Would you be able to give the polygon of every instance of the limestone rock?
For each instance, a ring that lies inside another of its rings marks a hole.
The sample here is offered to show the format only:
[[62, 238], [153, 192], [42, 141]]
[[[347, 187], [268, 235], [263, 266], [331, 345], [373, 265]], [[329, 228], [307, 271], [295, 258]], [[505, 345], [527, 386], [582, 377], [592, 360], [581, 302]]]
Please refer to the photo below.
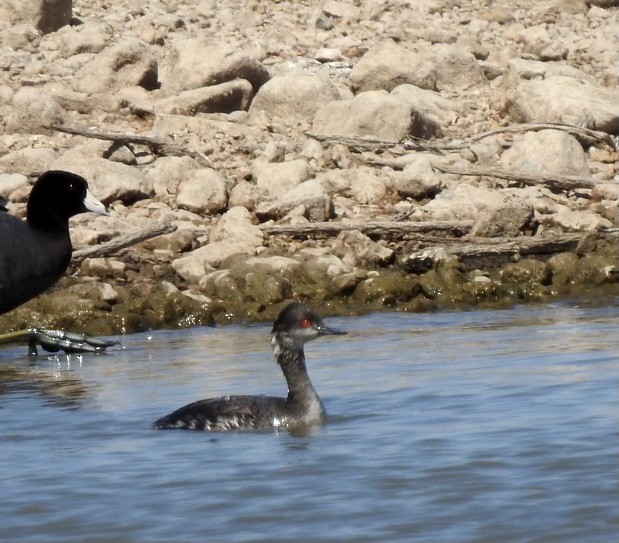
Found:
[[0, 157], [0, 166], [5, 173], [22, 173], [24, 170], [24, 165], [27, 164], [30, 171], [37, 172], [42, 172], [51, 168], [51, 164], [58, 158], [58, 153], [54, 149], [41, 147], [29, 147], [10, 152]]
[[350, 266], [383, 266], [393, 261], [395, 251], [372, 240], [367, 236], [357, 230], [352, 230], [340, 233], [337, 238], [334, 250], [344, 263]]
[[271, 163], [258, 158], [252, 165], [252, 176], [256, 182], [256, 186], [270, 197], [277, 197], [285, 193], [308, 179], [312, 176], [312, 171], [305, 159], [298, 159], [290, 161]]
[[283, 256], [267, 256], [265, 257], [253, 257], [249, 258], [245, 261], [245, 265], [250, 269], [271, 274], [280, 274], [287, 275], [299, 268], [300, 262], [296, 259]]
[[378, 205], [383, 204], [387, 193], [386, 179], [384, 175], [377, 175], [371, 168], [359, 168], [355, 174], [351, 178], [351, 183], [348, 192], [355, 201], [361, 204], [369, 204]]
[[332, 202], [330, 196], [319, 181], [315, 179], [311, 179], [298, 185], [284, 194], [279, 198], [275, 200], [271, 200], [260, 203], [256, 208], [255, 213], [261, 220], [278, 219], [282, 217], [294, 209], [302, 205], [305, 214], [315, 221], [325, 221], [333, 216]]
[[313, 125], [313, 131], [320, 134], [325, 134], [358, 137], [370, 137], [394, 141], [398, 141], [406, 137], [411, 136], [422, 138], [430, 138], [441, 134], [440, 127], [432, 119], [425, 117], [419, 112], [407, 101], [390, 95], [385, 91], [369, 91], [358, 94], [354, 99], [331, 102], [320, 109], [315, 115]]
[[409, 50], [392, 40], [388, 39], [369, 49], [355, 65], [351, 73], [350, 79], [353, 91], [358, 92], [384, 89], [389, 91], [399, 85], [408, 83], [424, 89], [436, 90], [436, 76], [433, 65], [421, 55]]
[[145, 175], [151, 180], [155, 194], [159, 200], [169, 203], [176, 202], [176, 195], [180, 181], [185, 178], [188, 172], [202, 168], [194, 159], [187, 157], [171, 157], [162, 157], [158, 159], [146, 169]]
[[201, 168], [203, 169], [189, 171], [179, 185], [176, 201], [179, 208], [185, 209], [198, 214], [207, 214], [220, 212], [226, 208], [228, 199], [226, 184], [223, 178], [214, 170], [210, 168]]
[[391, 96], [395, 97], [411, 105], [414, 111], [418, 112], [422, 118], [428, 118], [435, 124], [441, 126], [454, 122], [458, 114], [460, 108], [458, 104], [441, 96], [439, 92], [424, 89], [408, 84], [396, 86], [391, 92]]
[[531, 80], [521, 79], [516, 87], [507, 89], [503, 110], [516, 122], [552, 122], [569, 124], [615, 134], [619, 133], [619, 89], [606, 88], [586, 81], [563, 76], [552, 76], [542, 80]]
[[253, 89], [249, 81], [238, 79], [216, 85], [188, 90], [156, 102], [156, 110], [173, 115], [194, 115], [198, 113], [229, 113], [235, 111], [248, 109]]
[[207, 244], [188, 253], [184, 256], [173, 261], [172, 264], [173, 269], [185, 280], [189, 282], [198, 283], [203, 276], [219, 267], [224, 260], [238, 254], [255, 254], [255, 247], [243, 242], [230, 242], [230, 240], [222, 240]]
[[574, 210], [564, 205], [556, 205], [553, 210], [554, 212], [550, 214], [538, 215], [538, 219], [543, 226], [548, 228], [559, 227], [561, 231], [592, 231], [604, 228], [609, 228], [614, 225], [611, 221], [600, 216], [595, 212], [588, 210]]
[[80, 69], [73, 80], [74, 89], [81, 92], [98, 93], [109, 92], [123, 87], [140, 86], [148, 90], [158, 89], [158, 70], [157, 61], [148, 44], [136, 38], [124, 38], [114, 44], [108, 46]]
[[46, 92], [37, 88], [29, 87], [22, 87], [13, 95], [12, 104], [12, 110], [7, 119], [7, 128], [12, 131], [21, 132], [39, 133], [47, 131], [43, 126], [58, 125], [63, 125], [66, 115], [65, 110]]
[[457, 89], [468, 88], [480, 83], [485, 82], [485, 77], [481, 66], [472, 53], [465, 51], [462, 47], [457, 44], [439, 44], [434, 45], [424, 52], [424, 56], [432, 63], [436, 82], [436, 86], [438, 90], [447, 89]]
[[419, 201], [427, 198], [434, 197], [442, 189], [442, 182], [440, 174], [435, 171], [432, 165], [431, 159], [426, 156], [423, 155], [412, 158], [404, 168], [402, 172], [396, 172], [394, 179], [393, 184], [399, 195], [405, 198], [409, 197]]
[[520, 202], [515, 201], [513, 202], [508, 202], [504, 205], [491, 209], [482, 212], [470, 231], [470, 236], [475, 237], [516, 237], [522, 234], [534, 217], [534, 211], [533, 206]]
[[226, 213], [224, 213], [221, 217], [209, 235], [209, 241], [212, 242], [227, 240], [237, 242], [245, 243], [253, 247], [257, 247], [262, 245], [264, 237], [262, 230], [254, 223], [254, 218], [250, 212], [245, 208], [240, 206], [231, 207]]
[[482, 212], [504, 207], [509, 199], [507, 195], [499, 191], [481, 187], [462, 182], [452, 187], [445, 188], [432, 200], [420, 208], [415, 217], [421, 220], [477, 220]]
[[138, 200], [150, 197], [153, 193], [152, 185], [139, 169], [117, 162], [93, 155], [100, 146], [100, 142], [88, 142], [64, 153], [50, 165], [50, 169], [60, 169], [74, 172], [84, 177], [89, 183], [90, 190], [101, 201], [105, 204], [118, 200], [126, 204], [131, 204]]
[[297, 255], [302, 259], [305, 273], [321, 278], [325, 276], [330, 277], [335, 277], [345, 273], [349, 273], [353, 271], [350, 265], [346, 264], [339, 256], [332, 254], [330, 249], [317, 247], [318, 248], [308, 248], [300, 250]]
[[502, 154], [500, 162], [504, 169], [537, 175], [576, 175], [589, 176], [589, 170], [585, 151], [575, 138], [566, 132], [557, 130], [542, 130], [534, 132], [528, 132], [515, 138], [513, 145]]
[[0, 0], [0, 20], [7, 21], [12, 24], [24, 22], [31, 23], [40, 31], [45, 34], [53, 32], [70, 23], [72, 15], [72, 0]]
[[210, 43], [201, 38], [184, 38], [173, 41], [170, 49], [170, 57], [162, 72], [162, 91], [167, 95], [176, 94], [181, 91], [218, 84], [237, 79], [243, 79], [249, 81], [255, 93], [269, 78], [268, 71], [258, 58], [259, 52], [246, 49], [239, 50], [235, 43]]
[[112, 26], [102, 21], [85, 21], [84, 24], [64, 27], [56, 33], [56, 39], [58, 48], [61, 55], [65, 58], [85, 53], [96, 54], [100, 52], [108, 45], [112, 38], [114, 33]]
[[251, 104], [250, 113], [254, 113], [262, 110], [272, 117], [279, 117], [289, 119], [304, 120], [313, 117], [317, 110], [325, 104], [341, 98], [339, 90], [333, 83], [320, 76], [293, 73], [273, 77], [261, 87]]

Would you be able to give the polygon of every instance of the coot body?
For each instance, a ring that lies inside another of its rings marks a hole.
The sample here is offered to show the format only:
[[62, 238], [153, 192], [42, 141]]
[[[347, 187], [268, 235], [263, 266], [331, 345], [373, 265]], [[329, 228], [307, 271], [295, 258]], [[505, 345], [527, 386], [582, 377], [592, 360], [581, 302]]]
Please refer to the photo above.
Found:
[[0, 314], [11, 310], [43, 292], [55, 283], [67, 269], [71, 260], [72, 248], [68, 224], [69, 217], [89, 211], [106, 215], [106, 208], [90, 194], [86, 180], [80, 176], [69, 172], [52, 170], [41, 175], [32, 188], [27, 205], [27, 217], [24, 221], [0, 210]]

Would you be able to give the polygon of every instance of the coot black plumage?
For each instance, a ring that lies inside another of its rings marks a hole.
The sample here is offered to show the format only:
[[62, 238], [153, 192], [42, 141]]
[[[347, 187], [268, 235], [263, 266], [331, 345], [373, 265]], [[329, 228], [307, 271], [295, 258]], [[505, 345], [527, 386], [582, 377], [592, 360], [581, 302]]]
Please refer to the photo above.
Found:
[[27, 204], [27, 216], [25, 222], [0, 210], [0, 314], [10, 311], [45, 291], [57, 281], [67, 269], [71, 260], [72, 248], [68, 224], [69, 217], [89, 211], [107, 216], [105, 206], [93, 197], [84, 178], [76, 174], [64, 171], [52, 170], [41, 175], [32, 188]]
[[288, 385], [288, 398], [242, 395], [202, 400], [189, 404], [158, 420], [152, 425], [156, 429], [181, 429], [218, 431], [281, 428], [292, 428], [320, 423], [325, 419], [326, 412], [320, 399], [312, 385], [307, 372], [303, 347], [306, 342], [324, 335], [339, 335], [347, 333], [327, 327], [317, 313], [304, 304], [293, 301], [282, 310], [273, 326], [271, 343], [278, 363], [282, 369]]

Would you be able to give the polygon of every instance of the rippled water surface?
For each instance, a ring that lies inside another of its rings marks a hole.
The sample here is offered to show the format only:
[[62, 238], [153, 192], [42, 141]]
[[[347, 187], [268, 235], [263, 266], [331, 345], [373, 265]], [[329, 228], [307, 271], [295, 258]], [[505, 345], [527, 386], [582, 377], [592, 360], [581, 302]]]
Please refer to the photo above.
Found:
[[101, 356], [27, 360], [25, 346], [0, 349], [0, 540], [16, 542], [328, 542], [529, 542], [615, 542], [619, 533], [619, 303], [602, 308], [563, 305], [518, 307], [511, 310], [429, 314], [382, 314], [327, 321], [349, 331], [348, 336], [323, 338], [307, 345], [308, 369], [330, 415], [328, 423], [307, 436], [268, 432], [223, 434], [150, 430], [152, 420], [192, 400], [231, 393], [285, 394], [285, 385], [269, 349], [269, 326], [203, 328], [123, 337], [124, 349]]

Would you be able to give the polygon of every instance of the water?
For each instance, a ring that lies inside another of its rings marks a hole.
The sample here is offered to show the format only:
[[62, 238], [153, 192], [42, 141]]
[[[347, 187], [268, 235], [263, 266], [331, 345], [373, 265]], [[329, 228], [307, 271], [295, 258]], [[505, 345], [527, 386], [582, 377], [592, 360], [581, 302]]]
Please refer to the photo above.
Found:
[[615, 542], [619, 533], [619, 303], [600, 308], [562, 304], [505, 310], [431, 314], [375, 314], [360, 318], [328, 319], [328, 323], [350, 331], [347, 336], [320, 339], [307, 345], [308, 369], [331, 417], [326, 425], [307, 435], [267, 432], [222, 434], [150, 430], [151, 421], [192, 400], [231, 393], [285, 394], [284, 382], [270, 353], [268, 326], [205, 328], [123, 337], [125, 348], [102, 356], [44, 358], [30, 365], [23, 347], [2, 348], [0, 357], [0, 541], [39, 542], [444, 542]]

